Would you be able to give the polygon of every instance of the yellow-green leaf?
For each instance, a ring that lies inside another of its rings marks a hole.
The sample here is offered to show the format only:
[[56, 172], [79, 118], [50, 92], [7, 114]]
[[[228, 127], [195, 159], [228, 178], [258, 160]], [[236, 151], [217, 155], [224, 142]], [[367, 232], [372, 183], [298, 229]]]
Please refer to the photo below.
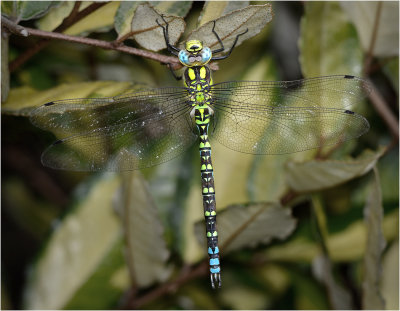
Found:
[[[335, 262], [345, 262], [359, 260], [365, 255], [367, 232], [366, 224], [361, 220], [354, 222], [342, 231], [330, 235], [326, 242], [331, 260]], [[265, 251], [265, 255], [268, 260], [273, 260], [291, 262], [310, 262], [321, 253], [321, 249], [316, 243], [308, 241], [303, 238], [298, 238], [282, 245], [272, 246]], [[397, 238], [398, 234], [399, 219], [398, 209], [384, 216], [383, 223], [383, 230], [385, 239], [389, 242]]]
[[[158, 25], [156, 21], [165, 26], [165, 24], [162, 19], [159, 12], [147, 3], [145, 3], [138, 6], [132, 20], [131, 29], [134, 34], [133, 37], [142, 47], [153, 51], [157, 51], [167, 47], [166, 46], [162, 28]], [[163, 16], [169, 24], [169, 36], [170, 44], [175, 44], [175, 43], [183, 32], [185, 27], [185, 23], [183, 18], [175, 16]]]
[[385, 301], [387, 310], [399, 310], [399, 240], [393, 242], [389, 249], [385, 253], [383, 258], [382, 267], [382, 280], [380, 290]]
[[[145, 2], [133, 1], [122, 1], [116, 13], [114, 22], [115, 28], [118, 34], [118, 39], [128, 34], [132, 31], [131, 26], [133, 17], [137, 8], [140, 4]], [[192, 1], [179, 1], [175, 2], [169, 1], [150, 1], [149, 3], [159, 12], [170, 15], [173, 15], [182, 17], [186, 16], [192, 4]]]
[[40, 17], [46, 13], [50, 7], [54, 5], [55, 1], [2, 1], [1, 6], [2, 13], [14, 21], [18, 23], [23, 20], [28, 20]]
[[363, 54], [358, 40], [356, 31], [337, 2], [323, 2], [314, 1], [305, 3], [305, 13], [301, 20], [301, 27], [299, 43], [300, 53], [300, 61], [302, 72], [305, 77], [311, 77], [338, 74], [360, 75], [362, 70]]
[[132, 19], [135, 13], [136, 9], [139, 5], [142, 2], [136, 1], [122, 1], [115, 15], [114, 20], [114, 27], [118, 34], [118, 38], [120, 38], [132, 31], [131, 30], [131, 27]]
[[[380, 57], [398, 56], [399, 52], [399, 1], [341, 1], [340, 5], [348, 15], [356, 27], [364, 52], [369, 52], [374, 31], [376, 30], [374, 46], [372, 51], [372, 55]], [[375, 24], [379, 4], [382, 6], [379, 18], [379, 23]]]
[[385, 148], [381, 148], [376, 152], [367, 150], [355, 159], [343, 160], [312, 160], [302, 163], [288, 162], [286, 168], [286, 179], [289, 186], [294, 190], [301, 193], [321, 190], [336, 186], [363, 175], [370, 171], [385, 151]]
[[217, 19], [222, 16], [232, 11], [244, 8], [249, 5], [249, 1], [209, 1], [205, 3], [199, 19], [199, 27], [206, 23]]
[[[105, 174], [100, 179], [81, 185], [76, 194], [79, 203], [61, 220], [32, 268], [25, 291], [24, 306], [28, 309], [65, 309], [68, 305], [78, 309], [107, 309], [114, 305], [123, 291], [128, 285], [128, 272], [125, 267], [124, 277], [120, 278], [120, 282], [115, 282], [115, 273], [119, 273], [125, 266], [122, 253], [122, 232], [119, 220], [112, 208], [112, 202], [116, 192], [121, 183], [120, 178], [114, 174]], [[85, 291], [85, 295], [80, 291]]]
[[157, 208], [150, 194], [146, 182], [139, 171], [131, 171], [123, 174], [123, 184], [122, 191], [118, 200], [118, 208], [124, 227], [126, 243], [126, 250], [125, 254], [127, 263], [130, 269], [131, 278], [133, 283], [139, 286], [148, 286], [157, 281], [164, 281], [170, 275], [171, 269], [165, 264], [170, 255], [163, 237], [164, 230], [159, 219]]
[[48, 90], [42, 91], [35, 90], [29, 87], [21, 87], [12, 89], [7, 100], [2, 107], [3, 114], [4, 113], [23, 116], [28, 116], [31, 111], [34, 107], [40, 106], [51, 101], [71, 98], [101, 97], [114, 96], [122, 93], [134, 87], [134, 84], [127, 82], [95, 81], [97, 82], [90, 82], [67, 84], [63, 84]]
[[[52, 31], [62, 23], [64, 18], [68, 16], [71, 12], [76, 2], [72, 1], [63, 1], [60, 5], [50, 8], [48, 14], [47, 14], [36, 22], [39, 29], [46, 31]], [[84, 9], [93, 3], [92, 1], [82, 1], [80, 5], [79, 10], [80, 11]]]
[[[291, 209], [282, 207], [277, 203], [259, 203], [246, 206], [240, 205], [229, 206], [217, 215], [218, 220], [217, 225], [219, 236], [219, 242], [220, 248], [225, 255], [228, 252], [246, 247], [254, 247], [260, 244], [269, 244], [271, 240], [276, 238], [282, 240], [288, 237], [293, 231], [296, 225], [296, 221], [291, 215]], [[206, 239], [204, 231], [204, 220], [197, 223], [195, 228], [197, 237], [202, 245], [206, 245]]]
[[366, 250], [364, 260], [364, 275], [362, 287], [363, 291], [362, 303], [364, 309], [368, 309], [385, 310], [385, 302], [380, 291], [381, 274], [382, 268], [381, 258], [383, 251], [386, 246], [386, 242], [383, 233], [382, 223], [383, 217], [382, 194], [378, 170], [374, 166], [368, 199], [364, 211], [364, 215], [367, 231]]
[[93, 12], [67, 29], [64, 33], [70, 35], [77, 35], [94, 31], [102, 31], [110, 29], [113, 25], [114, 21], [114, 17], [120, 3], [119, 1], [111, 1]]
[[[226, 53], [232, 46], [238, 34], [244, 33], [247, 28], [247, 32], [239, 37], [236, 46], [238, 46], [244, 41], [256, 35], [271, 21], [273, 16], [271, 4], [265, 4], [263, 5], [252, 5], [229, 13], [219, 18], [215, 22], [215, 32], [218, 34], [224, 45]], [[194, 39], [201, 40], [204, 44], [212, 49], [220, 48], [220, 44], [212, 30], [214, 25], [214, 21], [209, 21], [190, 33], [188, 37], [188, 40]]]

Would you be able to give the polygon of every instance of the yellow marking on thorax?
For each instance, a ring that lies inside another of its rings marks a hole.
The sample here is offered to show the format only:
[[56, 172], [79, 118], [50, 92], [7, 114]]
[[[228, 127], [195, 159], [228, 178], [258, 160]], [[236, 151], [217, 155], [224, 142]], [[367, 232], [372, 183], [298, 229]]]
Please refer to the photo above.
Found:
[[196, 77], [195, 72], [192, 68], [188, 68], [188, 75], [191, 81], [192, 79], [192, 81], [195, 80]]
[[206, 69], [204, 66], [200, 68], [200, 77], [203, 79], [205, 79], [206, 75]]

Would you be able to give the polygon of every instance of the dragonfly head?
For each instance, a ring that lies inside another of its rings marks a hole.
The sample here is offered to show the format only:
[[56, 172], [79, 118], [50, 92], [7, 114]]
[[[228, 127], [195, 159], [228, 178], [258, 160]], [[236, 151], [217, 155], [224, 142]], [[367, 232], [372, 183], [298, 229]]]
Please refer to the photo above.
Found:
[[203, 46], [203, 42], [199, 40], [188, 40], [185, 45], [185, 50], [181, 50], [178, 55], [179, 61], [184, 65], [188, 67], [197, 66], [201, 66], [207, 64], [211, 60], [212, 56], [211, 49]]

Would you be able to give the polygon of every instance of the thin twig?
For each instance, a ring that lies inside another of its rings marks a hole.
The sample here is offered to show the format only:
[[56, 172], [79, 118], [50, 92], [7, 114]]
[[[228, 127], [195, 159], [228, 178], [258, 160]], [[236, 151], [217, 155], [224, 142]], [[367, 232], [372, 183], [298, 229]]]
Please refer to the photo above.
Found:
[[[382, 96], [370, 80], [368, 80], [373, 90], [369, 94], [369, 98], [375, 109], [387, 125], [393, 137], [394, 143], [398, 143], [399, 135], [399, 124], [397, 119], [390, 109], [389, 109], [388, 105]], [[374, 25], [369, 47], [364, 65], [363, 71], [365, 76], [371, 72], [371, 66], [373, 57], [373, 53], [376, 43], [383, 3], [378, 1], [375, 17]]]
[[387, 103], [379, 92], [370, 80], [366, 80], [371, 84], [372, 91], [369, 93], [369, 98], [375, 109], [387, 125], [390, 131], [394, 138], [394, 140], [398, 141], [399, 137], [399, 125], [398, 121], [392, 112], [388, 107]]
[[[90, 5], [86, 8], [80, 12], [77, 12], [81, 2], [77, 2], [69, 15], [63, 21], [54, 31], [57, 32], [62, 32], [68, 28], [72, 25], [85, 17], [94, 11], [108, 3], [105, 2], [100, 2], [94, 3]], [[46, 39], [36, 43], [33, 47], [22, 54], [9, 64], [9, 68], [10, 72], [13, 72], [50, 43], [50, 41]], [[7, 23], [6, 27], [12, 31], [11, 28], [17, 29], [13, 27]], [[4, 17], [2, 15], [2, 24]], [[16, 24], [16, 26], [21, 27]]]
[[28, 36], [28, 32], [26, 31], [24, 27], [18, 25], [14, 22], [3, 16], [2, 15], [1, 20], [2, 28], [5, 28], [9, 30], [10, 32], [15, 34], [18, 35], [26, 37]]
[[[76, 1], [73, 8], [68, 16], [64, 18], [62, 22], [58, 27], [53, 30], [55, 32], [61, 32], [65, 30], [77, 21], [82, 19], [78, 17], [79, 9], [81, 5], [82, 1]], [[96, 4], [95, 8], [91, 4], [90, 6], [81, 12], [81, 16], [87, 16], [87, 14], [100, 7]], [[87, 9], [90, 8], [92, 9], [88, 12], [86, 9]], [[99, 3], [103, 5], [106, 3]]]
[[62, 40], [77, 43], [98, 47], [105, 49], [120, 51], [125, 53], [139, 56], [154, 60], [163, 63], [172, 65], [173, 69], [178, 69], [182, 66], [178, 62], [177, 58], [163, 55], [156, 53], [127, 46], [123, 45], [116, 46], [111, 42], [83, 37], [67, 35], [61, 33], [49, 32], [31, 28], [25, 27], [24, 29], [29, 33], [27, 34], [50, 39]]
[[366, 61], [365, 59], [363, 70], [364, 68], [364, 76], [366, 76], [370, 71], [370, 67], [372, 62], [373, 56], [373, 52], [375, 47], [379, 25], [383, 3], [379, 1], [378, 0], [374, 24], [369, 47], [367, 54]]
[[153, 301], [160, 297], [164, 296], [166, 294], [174, 292], [181, 286], [191, 280], [207, 274], [208, 269], [207, 268], [208, 263], [206, 260], [194, 268], [185, 273], [181, 274], [177, 279], [171, 282], [166, 283], [158, 287], [146, 294], [138, 298], [134, 297], [129, 301], [125, 307], [132, 309], [137, 309], [148, 303]]

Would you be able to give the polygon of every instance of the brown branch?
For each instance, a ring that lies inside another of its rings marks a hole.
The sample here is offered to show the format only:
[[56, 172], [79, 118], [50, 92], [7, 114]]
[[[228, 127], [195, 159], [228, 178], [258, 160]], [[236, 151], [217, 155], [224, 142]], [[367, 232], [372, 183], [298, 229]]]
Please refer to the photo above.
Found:
[[[52, 31], [56, 32], [61, 32], [65, 30], [73, 24], [81, 19], [81, 18], [78, 17], [79, 9], [82, 2], [83, 1], [79, 1], [75, 2], [74, 6], [70, 13], [67, 17], [65, 17], [61, 24]], [[97, 5], [94, 7], [90, 6], [81, 12], [82, 13], [81, 16], [86, 16], [93, 11], [98, 8], [100, 7], [95, 3]], [[88, 8], [92, 8], [92, 10], [87, 11]], [[104, 5], [104, 2], [100, 4]]]
[[138, 298], [134, 297], [130, 297], [130, 299], [127, 303], [123, 308], [130, 309], [136, 309], [140, 308], [148, 303], [153, 301], [158, 298], [163, 296], [166, 294], [175, 292], [179, 287], [191, 280], [207, 274], [208, 270], [208, 261], [205, 260], [197, 266], [183, 273], [175, 280], [164, 284], [158, 287], [144, 295]]
[[368, 80], [372, 88], [369, 94], [369, 98], [375, 109], [387, 125], [390, 131], [393, 136], [394, 140], [398, 142], [399, 138], [399, 124], [397, 119], [390, 109], [389, 109], [387, 104], [385, 100], [384, 100], [382, 96], [370, 80]]
[[[153, 30], [159, 27], [160, 26], [156, 25], [146, 29], [142, 29], [138, 31], [131, 31], [113, 41], [113, 44], [118, 45], [130, 37], [135, 36], [133, 35], [139, 34], [144, 32]], [[176, 19], [177, 19], [177, 17], [173, 17], [169, 19], [168, 23], [170, 23]], [[162, 22], [161, 25], [166, 25], [165, 22]]]
[[[397, 119], [388, 106], [388, 105], [382, 96], [369, 79], [368, 81], [373, 89], [369, 94], [369, 98], [375, 109], [387, 125], [393, 137], [393, 141], [392, 145], [398, 143], [399, 137], [399, 124]], [[374, 25], [369, 47], [363, 70], [364, 76], [369, 75], [373, 68], [372, 65], [373, 53], [376, 43], [379, 26], [381, 15], [383, 3], [378, 1], [375, 17]]]
[[[94, 3], [90, 5], [86, 8], [80, 12], [78, 12], [81, 2], [79, 1], [75, 3], [74, 7], [69, 15], [63, 21], [54, 31], [57, 32], [62, 32], [68, 28], [72, 25], [85, 17], [94, 11], [108, 3], [104, 2], [98, 3]], [[10, 72], [14, 71], [21, 66], [28, 60], [45, 47], [51, 42], [46, 39], [41, 41], [40, 41], [30, 49], [25, 52], [18, 57], [12, 62], [10, 63], [9, 68]], [[9, 24], [5, 26], [11, 31], [10, 27], [15, 29], [17, 27], [13, 27]], [[2, 15], [2, 25], [3, 23], [3, 17]], [[22, 27], [17, 25], [15, 26]]]
[[4, 16], [1, 17], [1, 22], [2, 28], [6, 28], [9, 32], [14, 33], [14, 34], [26, 37], [28, 36], [28, 32], [26, 31], [24, 27], [20, 26], [6, 17]]
[[26, 27], [24, 28], [28, 33], [28, 34], [48, 39], [52, 39], [61, 40], [93, 46], [98, 47], [105, 49], [120, 51], [125, 53], [139, 56], [154, 60], [162, 63], [169, 64], [175, 69], [182, 68], [178, 61], [176, 57], [167, 56], [152, 52], [131, 47], [123, 45], [116, 46], [111, 42], [83, 37], [67, 35], [61, 33], [49, 32], [31, 28]]
[[372, 61], [373, 57], [373, 53], [376, 42], [378, 29], [379, 29], [379, 25], [383, 3], [382, 2], [378, 2], [377, 7], [375, 18], [372, 35], [371, 34], [371, 39], [366, 59], [364, 63], [363, 72], [364, 70], [364, 76], [365, 76], [370, 73], [370, 68]]

